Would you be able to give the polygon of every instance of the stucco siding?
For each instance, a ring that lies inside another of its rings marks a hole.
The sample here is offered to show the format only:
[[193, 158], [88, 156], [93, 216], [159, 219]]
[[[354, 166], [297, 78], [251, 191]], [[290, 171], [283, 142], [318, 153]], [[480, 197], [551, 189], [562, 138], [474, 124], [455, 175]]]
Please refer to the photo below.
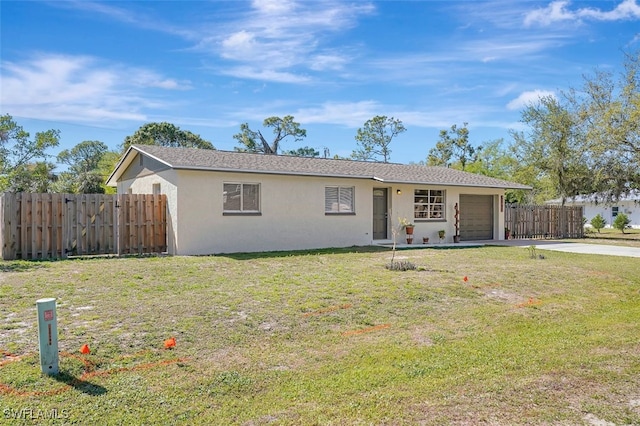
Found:
[[[180, 237], [179, 254], [201, 254], [252, 251], [284, 250], [371, 244], [371, 182], [357, 179], [333, 179], [297, 176], [282, 176], [236, 173], [179, 171], [180, 189], [178, 198], [179, 210], [178, 233]], [[223, 207], [223, 186], [225, 182], [256, 183], [260, 185], [260, 215], [244, 214], [225, 215]], [[355, 215], [324, 215], [325, 187], [330, 185], [355, 186]]]
[[147, 156], [142, 156], [141, 154], [137, 154], [123, 173], [121, 177], [122, 180], [129, 180], [137, 178], [141, 178], [170, 169], [170, 167], [154, 159]]
[[[446, 233], [445, 242], [452, 242], [455, 231], [455, 204], [460, 202], [460, 194], [481, 195], [493, 195], [493, 202], [494, 222], [493, 226], [494, 232], [493, 239], [504, 239], [504, 211], [500, 207], [500, 195], [504, 196], [504, 190], [492, 188], [447, 186], [415, 185], [404, 184], [387, 186], [390, 196], [390, 210], [389, 221], [390, 231], [389, 239], [392, 239], [391, 227], [395, 228], [397, 232], [396, 237], [398, 242], [404, 242], [405, 234], [399, 227], [399, 220], [404, 218], [414, 223], [414, 243], [421, 243], [423, 237], [429, 237], [431, 242], [439, 242], [438, 231], [444, 229]], [[445, 201], [446, 207], [444, 220], [425, 220], [414, 218], [414, 194], [416, 189], [445, 189]], [[372, 184], [369, 191], [370, 205], [372, 204], [372, 192], [374, 187], [384, 187], [386, 186]]]

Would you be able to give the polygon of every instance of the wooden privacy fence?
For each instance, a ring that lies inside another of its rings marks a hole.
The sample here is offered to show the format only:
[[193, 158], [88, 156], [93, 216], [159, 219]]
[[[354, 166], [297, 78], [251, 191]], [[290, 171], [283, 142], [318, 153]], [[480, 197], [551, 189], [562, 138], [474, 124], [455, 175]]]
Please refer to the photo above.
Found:
[[167, 223], [166, 206], [166, 195], [134, 194], [111, 195], [97, 194], [3, 193], [0, 197], [0, 237], [2, 244], [2, 256], [3, 260], [22, 259], [39, 259], [62, 258], [72, 255], [126, 254], [159, 253], [167, 250], [166, 227]]
[[511, 204], [505, 205], [505, 227], [511, 231], [512, 238], [584, 238], [583, 210], [582, 206], [525, 205]]

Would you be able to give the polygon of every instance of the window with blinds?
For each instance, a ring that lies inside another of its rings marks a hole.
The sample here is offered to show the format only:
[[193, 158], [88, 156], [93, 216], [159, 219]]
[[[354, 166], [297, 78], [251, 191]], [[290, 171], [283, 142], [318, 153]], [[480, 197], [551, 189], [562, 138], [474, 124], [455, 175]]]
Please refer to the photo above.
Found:
[[346, 213], [351, 214], [355, 213], [354, 200], [355, 188], [353, 187], [327, 186], [329, 187], [325, 187], [325, 213], [329, 214]]

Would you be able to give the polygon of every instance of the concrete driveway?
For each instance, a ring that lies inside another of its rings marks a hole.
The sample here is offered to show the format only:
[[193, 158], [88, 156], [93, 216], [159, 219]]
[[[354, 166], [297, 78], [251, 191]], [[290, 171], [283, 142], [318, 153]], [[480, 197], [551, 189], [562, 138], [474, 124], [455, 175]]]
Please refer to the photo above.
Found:
[[597, 244], [593, 244], [566, 242], [545, 240], [508, 240], [504, 241], [487, 242], [487, 245], [506, 245], [528, 247], [533, 245], [540, 250], [547, 250], [576, 253], [632, 257], [636, 257], [640, 258], [640, 248], [636, 247], [629, 247]]

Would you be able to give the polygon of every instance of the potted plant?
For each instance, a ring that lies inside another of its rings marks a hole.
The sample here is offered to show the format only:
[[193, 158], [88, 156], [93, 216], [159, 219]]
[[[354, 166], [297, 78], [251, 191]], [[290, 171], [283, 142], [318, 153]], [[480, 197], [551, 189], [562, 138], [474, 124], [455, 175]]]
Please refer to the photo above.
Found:
[[405, 218], [400, 218], [399, 220], [401, 228], [405, 230], [406, 234], [413, 234], [413, 232], [415, 225], [407, 219]]
[[445, 234], [446, 234], [444, 229], [438, 231], [438, 235], [441, 241], [445, 238]]
[[505, 239], [507, 239], [507, 241], [510, 237], [510, 229], [506, 227], [505, 228]]
[[429, 242], [429, 237], [423, 237], [423, 244], [428, 244]]
[[399, 219], [399, 220], [401, 228], [405, 230], [406, 236], [407, 244], [412, 244], [413, 238], [413, 234], [415, 225], [407, 219], [405, 218], [404, 218]]

